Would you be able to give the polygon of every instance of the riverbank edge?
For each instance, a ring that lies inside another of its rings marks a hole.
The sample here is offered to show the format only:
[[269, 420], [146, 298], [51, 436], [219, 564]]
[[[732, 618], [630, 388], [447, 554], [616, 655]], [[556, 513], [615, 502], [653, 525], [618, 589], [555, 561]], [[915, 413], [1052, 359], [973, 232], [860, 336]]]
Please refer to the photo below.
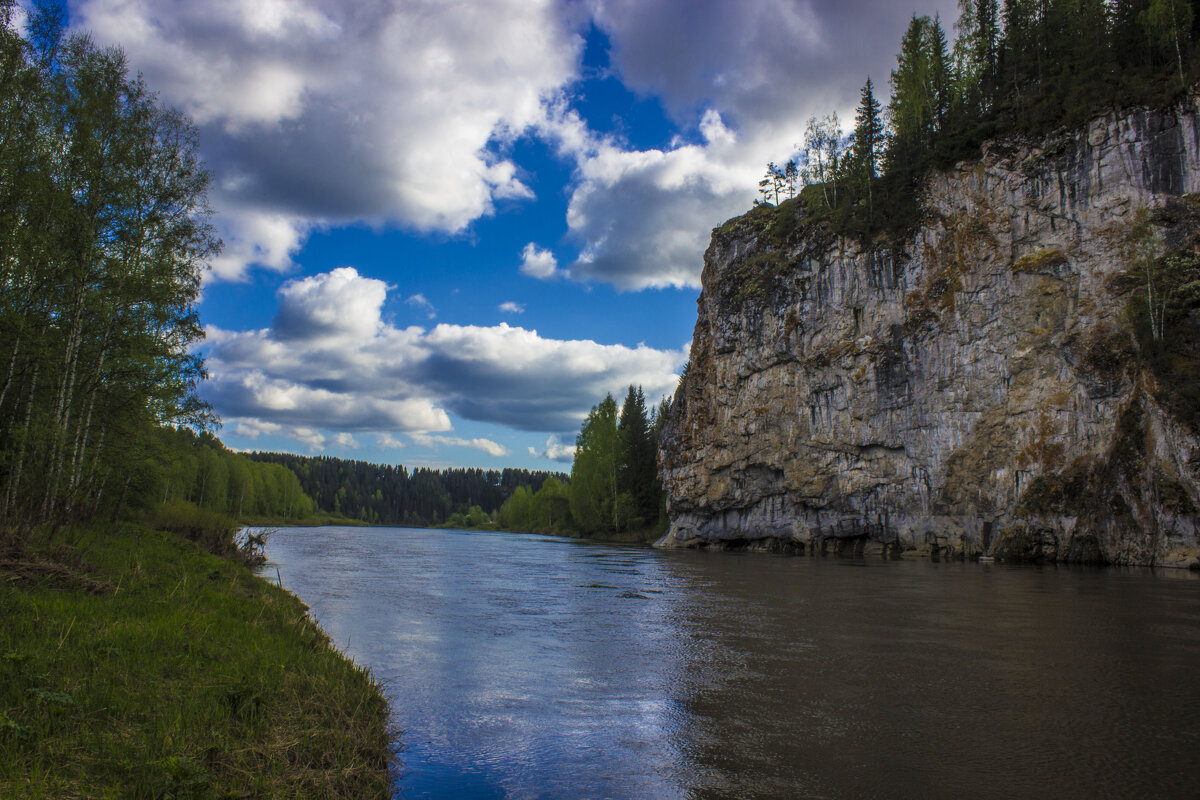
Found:
[[[653, 543], [658, 549], [691, 549], [718, 552], [742, 552], [800, 557], [819, 557], [879, 558], [897, 560], [954, 561], [1020, 564], [1062, 564], [1081, 563], [1022, 553], [1015, 555], [989, 556], [976, 552], [965, 552], [963, 548], [944, 543], [940, 544], [927, 543], [904, 546], [876, 541], [863, 542], [861, 548], [857, 547], [859, 540], [851, 539], [829, 543], [824, 551], [803, 542], [771, 538], [750, 540], [710, 541], [700, 544], [679, 545], [664, 536]], [[1117, 564], [1095, 563], [1090, 566], [1130, 566], [1200, 571], [1200, 547], [1182, 545], [1171, 549], [1159, 560], [1151, 564]]]
[[380, 683], [336, 648], [299, 598], [240, 564], [210, 554], [179, 536], [132, 523], [73, 529], [56, 537], [37, 537], [21, 552], [0, 556], [0, 797], [59, 798], [103, 796], [158, 797], [388, 798], [393, 790], [397, 736]]

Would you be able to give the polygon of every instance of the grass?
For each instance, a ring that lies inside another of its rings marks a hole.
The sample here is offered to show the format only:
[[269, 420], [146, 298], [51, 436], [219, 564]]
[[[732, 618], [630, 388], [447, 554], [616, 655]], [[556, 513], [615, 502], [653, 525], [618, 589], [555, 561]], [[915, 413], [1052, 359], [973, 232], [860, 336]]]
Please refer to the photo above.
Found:
[[73, 531], [71, 545], [35, 539], [20, 556], [0, 557], [0, 797], [45, 798], [385, 798], [390, 792], [389, 759], [393, 744], [386, 704], [375, 681], [334, 649], [299, 600], [236, 563], [216, 557], [176, 535], [129, 524]]
[[[243, 515], [237, 519], [237, 524], [242, 526], [257, 527], [295, 527], [348, 526], [352, 527], [367, 526], [372, 524], [357, 518], [346, 517], [339, 514], [322, 512], [318, 511], [309, 516], [301, 518]], [[386, 523], [377, 523], [382, 526]]]

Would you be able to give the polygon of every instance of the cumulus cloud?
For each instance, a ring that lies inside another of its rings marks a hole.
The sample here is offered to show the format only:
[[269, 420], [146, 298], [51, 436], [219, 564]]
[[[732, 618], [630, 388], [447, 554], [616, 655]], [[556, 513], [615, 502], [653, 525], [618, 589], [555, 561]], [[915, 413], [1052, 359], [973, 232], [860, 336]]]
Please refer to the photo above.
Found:
[[498, 307], [499, 310], [506, 313], [521, 314], [525, 311], [524, 305], [511, 301], [502, 302]]
[[[292, 439], [308, 445], [312, 450], [319, 451], [324, 449], [327, 437], [314, 428], [304, 426], [284, 425], [256, 418], [226, 418], [226, 424], [232, 424], [234, 433], [238, 436], [254, 440], [263, 435], [268, 435]], [[352, 446], [357, 446], [356, 441]]]
[[610, 37], [612, 69], [624, 84], [639, 94], [659, 98], [685, 132], [696, 131], [661, 149], [631, 150], [621, 141], [595, 136], [577, 115], [557, 107], [540, 129], [577, 163], [567, 220], [571, 237], [580, 247], [580, 255], [569, 271], [578, 279], [606, 282], [627, 290], [663, 287], [697, 287], [710, 229], [749, 208], [766, 162], [791, 159], [809, 117], [837, 111], [849, 125], [861, 86], [869, 74], [884, 93], [902, 33], [912, 13], [940, 13], [948, 29], [957, 14], [956, 0], [922, 0], [914, 7], [878, 0], [836, 2], [777, 0], [739, 4], [708, 0], [690, 3], [685, 15], [669, 0], [591, 0], [592, 19]]
[[[72, 4], [71, 21], [103, 45], [118, 44], [168, 103], [182, 107], [200, 124], [205, 155], [218, 176], [212, 203], [224, 213], [217, 224], [233, 244], [218, 263], [217, 276], [238, 278], [250, 262], [280, 269], [311, 225], [363, 220], [424, 230], [456, 232], [493, 211], [497, 201], [532, 196], [501, 147], [544, 117], [544, 100], [575, 78], [582, 46], [575, 10], [552, 0], [498, 0], [488, 3], [347, 3], [337, 0], [80, 0]], [[255, 218], [239, 219], [250, 208]]]
[[712, 107], [732, 115], [737, 126], [776, 126], [820, 111], [852, 108], [868, 73], [879, 87], [886, 86], [905, 28], [913, 14], [939, 15], [949, 35], [958, 14], [958, 0], [917, 0], [910, 4], [881, 0], [766, 0], [735, 5], [719, 0], [696, 0], [683, 15], [670, 0], [590, 0], [594, 22], [610, 36], [612, 67], [626, 85], [640, 93], [659, 97], [675, 116], [682, 119]]
[[520, 270], [523, 274], [542, 280], [549, 280], [559, 276], [557, 260], [553, 253], [546, 249], [539, 248], [535, 243], [530, 242], [523, 249]]
[[[909, 15], [940, 13], [948, 31], [957, 15], [957, 0], [920, 0], [913, 6], [881, 0], [763, 0], [753, 3], [695, 0], [683, 14], [675, 0], [497, 0], [485, 3], [378, 3], [335, 0], [77, 0], [71, 18], [102, 44], [119, 44], [167, 101], [185, 108], [200, 124], [205, 155], [217, 177], [212, 200], [227, 247], [212, 270], [219, 279], [242, 279], [249, 263], [284, 271], [311, 231], [352, 222], [454, 233], [494, 211], [498, 202], [531, 198], [507, 145], [534, 130], [575, 160], [567, 224], [580, 254], [565, 270], [550, 252], [530, 243], [523, 254], [521, 272], [544, 280], [566, 275], [628, 289], [697, 286], [708, 230], [749, 207], [765, 162], [788, 159], [810, 115], [839, 111], [847, 124], [868, 73], [883, 94]], [[637, 94], [659, 100], [679, 126], [679, 139], [660, 149], [640, 150], [594, 135], [580, 119], [562, 111], [580, 75], [581, 32], [593, 23], [609, 37], [611, 72]]]
[[381, 327], [380, 308], [386, 296], [387, 286], [383, 281], [362, 277], [352, 267], [341, 267], [329, 272], [289, 282], [279, 290], [280, 306], [272, 327], [275, 337], [283, 340], [344, 338], [359, 339], [372, 336]]
[[292, 257], [315, 224], [295, 215], [246, 208], [241, 210], [227, 204], [216, 222], [224, 244], [222, 252], [210, 261], [213, 276], [223, 280], [245, 280], [247, 265], [252, 264], [277, 272], [285, 272], [293, 267]]
[[573, 461], [576, 449], [576, 445], [564, 445], [557, 436], [553, 435], [547, 439], [544, 449], [539, 450], [531, 446], [528, 449], [529, 454], [536, 457], [549, 459], [569, 464]]
[[[533, 330], [501, 324], [489, 327], [440, 324], [429, 330], [418, 327], [397, 328], [379, 320], [388, 286], [349, 267], [286, 283], [278, 292], [279, 310], [270, 329], [231, 331], [209, 326], [206, 347], [211, 378], [204, 386], [205, 396], [225, 419], [237, 420], [235, 431], [254, 437], [263, 433], [290, 435], [296, 430], [431, 436], [451, 431], [450, 412], [471, 420], [497, 423], [519, 429], [573, 434], [591, 406], [607, 392], [620, 393], [628, 384], [640, 384], [651, 397], [672, 392], [686, 352], [601, 344], [594, 341], [547, 339]], [[453, 440], [437, 437], [424, 440], [495, 451], [477, 440]], [[324, 447], [326, 442], [306, 433], [309, 444]]]
[[237, 436], [254, 440], [259, 438], [260, 435], [267, 434], [279, 434], [282, 430], [282, 426], [278, 424], [256, 419], [243, 419], [241, 420], [232, 421], [234, 431]]
[[333, 436], [333, 443], [340, 447], [350, 449], [358, 449], [360, 445], [359, 444], [352, 434], [343, 432]]
[[673, 391], [678, 376], [674, 373], [683, 360], [683, 352], [658, 350], [644, 346], [605, 345], [589, 340], [561, 340], [542, 338], [536, 331], [502, 324], [493, 327], [439, 325], [424, 335], [421, 342], [427, 357], [413, 368], [414, 377], [444, 400], [448, 409], [468, 419], [498, 423], [524, 430], [574, 432], [590, 407], [607, 392], [619, 393], [629, 384], [642, 385], [650, 396]]
[[389, 449], [400, 449], [406, 446], [404, 442], [389, 433], [384, 433], [376, 435], [376, 443], [380, 448]]
[[425, 447], [436, 448], [441, 445], [470, 448], [480, 450], [494, 457], [502, 457], [510, 454], [509, 450], [500, 444], [485, 438], [466, 439], [461, 437], [456, 437], [437, 435], [410, 434], [410, 438], [417, 444]]
[[577, 179], [569, 201], [567, 221], [571, 236], [581, 245], [580, 255], [570, 269], [574, 278], [607, 282], [626, 290], [666, 287], [698, 287], [703, 255], [712, 226], [746, 209], [761, 168], [756, 153], [747, 153], [716, 111], [708, 111], [702, 120], [703, 144], [681, 144], [671, 149], [631, 151], [612, 139], [592, 136], [575, 113], [566, 112], [543, 125], [544, 134], [558, 141], [560, 149], [577, 160]]

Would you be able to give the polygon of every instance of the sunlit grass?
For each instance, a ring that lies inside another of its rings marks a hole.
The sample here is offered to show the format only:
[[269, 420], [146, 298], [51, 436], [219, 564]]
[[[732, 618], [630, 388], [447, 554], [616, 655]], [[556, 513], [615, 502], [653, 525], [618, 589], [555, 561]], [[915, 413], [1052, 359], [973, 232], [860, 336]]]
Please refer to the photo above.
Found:
[[297, 599], [236, 564], [208, 554], [173, 535], [128, 525], [83, 533], [77, 547], [34, 546], [65, 571], [10, 562], [0, 573], [0, 797], [229, 798], [235, 797], [362, 798], [389, 796], [387, 760], [391, 745], [386, 706], [372, 678], [336, 652]]

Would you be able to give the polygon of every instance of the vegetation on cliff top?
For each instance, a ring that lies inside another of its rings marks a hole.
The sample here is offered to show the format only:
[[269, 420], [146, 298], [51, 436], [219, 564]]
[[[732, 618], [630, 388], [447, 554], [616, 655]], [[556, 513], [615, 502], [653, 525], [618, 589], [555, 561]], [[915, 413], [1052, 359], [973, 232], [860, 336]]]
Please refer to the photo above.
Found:
[[920, 221], [919, 188], [928, 171], [977, 157], [984, 141], [1020, 137], [1039, 137], [1060, 129], [1074, 129], [1115, 108], [1135, 106], [1166, 107], [1180, 99], [1200, 76], [1200, 14], [1189, 0], [997, 0], [960, 0], [955, 39], [951, 45], [940, 19], [914, 15], [902, 39], [885, 109], [869, 76], [862, 89], [853, 131], [844, 133], [836, 115], [810, 120], [798, 157], [781, 166], [771, 163], [760, 186], [761, 201], [778, 207], [768, 226], [786, 235], [796, 228], [798, 208], [782, 201], [799, 196], [809, 227], [820, 226], [870, 245], [902, 246]]

